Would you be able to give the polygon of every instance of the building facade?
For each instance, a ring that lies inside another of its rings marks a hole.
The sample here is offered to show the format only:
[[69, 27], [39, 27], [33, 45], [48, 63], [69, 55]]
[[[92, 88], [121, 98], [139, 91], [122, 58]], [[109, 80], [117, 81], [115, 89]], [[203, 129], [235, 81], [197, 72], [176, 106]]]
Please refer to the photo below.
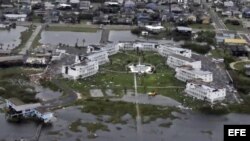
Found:
[[165, 57], [166, 57], [171, 54], [176, 54], [186, 57], [191, 58], [192, 54], [192, 51], [188, 49], [185, 49], [172, 46], [166, 45], [168, 46], [164, 45], [160, 45], [159, 49], [158, 50], [159, 54]]
[[205, 84], [201, 84], [192, 82], [188, 82], [186, 85], [186, 87], [185, 92], [189, 95], [196, 98], [201, 100], [205, 100], [212, 103], [216, 101], [220, 101], [225, 99], [226, 93], [226, 89], [224, 88], [216, 88]]
[[133, 48], [136, 49], [142, 50], [145, 51], [157, 51], [159, 46], [158, 43], [154, 42], [136, 42], [133, 44]]
[[172, 54], [168, 56], [166, 64], [170, 67], [175, 69], [175, 68], [183, 66], [190, 66], [195, 69], [201, 69], [201, 61], [197, 61], [193, 59], [179, 55], [175, 54]]
[[176, 68], [176, 73], [175, 77], [180, 80], [186, 82], [190, 80], [199, 79], [200, 79], [205, 82], [212, 82], [213, 80], [213, 76], [212, 72], [208, 71], [198, 70], [200, 69], [193, 69], [192, 67], [188, 67], [184, 66], [186, 67], [180, 67]]
[[76, 79], [85, 78], [89, 76], [91, 76], [97, 73], [99, 69], [99, 66], [97, 61], [87, 61], [89, 62], [84, 62], [77, 64], [69, 66], [63, 66], [62, 69], [62, 73], [63, 77], [71, 79], [76, 80]]
[[99, 62], [98, 63], [98, 65], [102, 65], [108, 62], [109, 62], [108, 53], [107, 51], [100, 51], [98, 52], [92, 53], [86, 56], [85, 56], [88, 60], [93, 61]]

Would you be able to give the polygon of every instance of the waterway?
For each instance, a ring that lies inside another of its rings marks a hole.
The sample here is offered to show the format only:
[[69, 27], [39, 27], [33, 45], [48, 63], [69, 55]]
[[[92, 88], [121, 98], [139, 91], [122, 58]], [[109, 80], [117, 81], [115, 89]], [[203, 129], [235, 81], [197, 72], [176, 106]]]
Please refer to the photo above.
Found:
[[18, 26], [14, 29], [12, 29], [8, 31], [9, 30], [0, 30], [0, 44], [4, 45], [2, 47], [3, 49], [7, 49], [11, 50], [18, 46], [21, 42], [20, 38], [21, 34], [21, 32], [26, 31], [24, 30], [28, 29], [27, 27], [19, 26]]
[[[150, 141], [154, 140], [161, 141], [184, 141], [219, 141], [223, 140], [223, 124], [249, 124], [250, 115], [238, 114], [230, 114], [222, 116], [218, 116], [206, 115], [199, 113], [187, 111], [183, 113], [185, 114], [175, 113], [178, 118], [174, 120], [167, 119], [167, 120], [162, 119], [158, 119], [149, 123], [142, 125], [142, 134], [145, 141]], [[57, 110], [55, 113], [57, 117], [57, 121], [50, 127], [43, 129], [40, 139], [42, 141], [51, 140], [55, 140], [66, 141], [79, 139], [84, 140], [88, 140], [88, 131], [84, 127], [80, 127], [81, 131], [76, 133], [69, 130], [69, 127], [71, 123], [79, 119], [83, 122], [96, 122], [96, 116], [87, 113], [83, 113], [76, 107], [68, 107], [68, 108]], [[135, 120], [128, 116], [127, 124], [111, 124], [104, 121], [102, 123], [108, 126], [110, 131], [97, 131], [96, 133], [99, 137], [90, 140], [96, 141], [100, 141], [107, 140], [113, 141], [117, 140], [121, 141], [136, 140], [136, 129]], [[0, 139], [4, 139], [10, 141], [16, 139], [25, 138], [27, 139], [32, 138], [38, 125], [32, 122], [25, 122], [18, 124], [8, 123], [5, 119], [4, 114], [0, 114], [0, 123], [2, 129], [0, 133]], [[163, 123], [172, 123], [171, 127], [161, 127], [158, 125]]]
[[95, 44], [99, 44], [99, 42], [101, 38], [101, 31], [93, 32], [78, 32], [60, 31], [61, 32], [53, 31], [43, 31], [41, 34], [41, 39], [39, 42], [43, 44], [47, 44], [58, 45], [59, 43], [68, 45], [72, 46], [76, 46], [75, 45], [78, 40], [78, 46], [82, 46], [84, 40], [84, 45]]

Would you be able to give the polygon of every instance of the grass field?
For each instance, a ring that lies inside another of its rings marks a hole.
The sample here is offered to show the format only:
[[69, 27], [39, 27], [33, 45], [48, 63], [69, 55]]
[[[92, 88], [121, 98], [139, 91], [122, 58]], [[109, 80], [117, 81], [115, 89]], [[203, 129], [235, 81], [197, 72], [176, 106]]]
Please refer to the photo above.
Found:
[[34, 48], [38, 47], [38, 46], [42, 44], [39, 42], [41, 38], [41, 35], [42, 29], [35, 38], [33, 42], [32, 43], [31, 47]]
[[245, 61], [247, 62], [240, 62], [235, 64], [234, 67], [238, 70], [243, 70], [245, 65], [250, 65], [250, 61]]
[[192, 24], [188, 26], [195, 29], [211, 30], [212, 30], [215, 28], [210, 24]]
[[[76, 90], [84, 95], [89, 95], [89, 90], [96, 88], [104, 90], [108, 89], [112, 89], [114, 93], [118, 95], [122, 95], [124, 91], [130, 89], [134, 89], [134, 77], [132, 73], [130, 73], [126, 70], [126, 66], [130, 63], [137, 63], [139, 59], [139, 56], [141, 56], [141, 60], [147, 63], [154, 65], [156, 68], [156, 72], [152, 74], [137, 75], [137, 81], [139, 88], [138, 87], [139, 92], [145, 93], [151, 91], [155, 87], [172, 87], [170, 86], [183, 87], [184, 89], [184, 83], [178, 80], [174, 77], [175, 73], [172, 69], [168, 68], [165, 64], [165, 59], [157, 54], [150, 52], [144, 52], [143, 55], [138, 55], [135, 53], [130, 51], [130, 52], [119, 53], [115, 55], [110, 57], [110, 62], [100, 67], [99, 73], [90, 77], [76, 81], [68, 80], [62, 81], [67, 85]], [[159, 89], [163, 95], [171, 95], [180, 94], [181, 90], [173, 88], [167, 89]]]
[[244, 28], [241, 23], [241, 25], [237, 25], [227, 24], [229, 23], [225, 24], [229, 30], [242, 31], [247, 30], [245, 29]]

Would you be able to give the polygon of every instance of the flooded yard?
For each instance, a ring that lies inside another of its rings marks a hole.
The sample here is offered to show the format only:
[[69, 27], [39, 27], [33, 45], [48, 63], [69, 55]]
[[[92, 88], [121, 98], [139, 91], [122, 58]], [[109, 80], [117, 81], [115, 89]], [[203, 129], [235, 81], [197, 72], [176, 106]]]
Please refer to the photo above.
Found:
[[[238, 114], [230, 114], [222, 116], [218, 116], [206, 115], [194, 112], [185, 111], [181, 114], [179, 113], [173, 113], [177, 118], [173, 120], [169, 119], [158, 119], [149, 123], [142, 124], [142, 134], [140, 138], [145, 141], [153, 141], [151, 140], [164, 141], [170, 140], [179, 141], [196, 141], [200, 140], [205, 141], [216, 141], [223, 140], [223, 124], [248, 124], [249, 122], [250, 115]], [[136, 127], [135, 120], [130, 116], [124, 115], [126, 120], [127, 120], [126, 124], [114, 124], [106, 122], [104, 119], [108, 117], [104, 115], [100, 117], [95, 116], [91, 114], [81, 112], [78, 107], [68, 107], [68, 108], [57, 110], [55, 113], [58, 119], [51, 127], [47, 127], [43, 128], [40, 139], [41, 141], [48, 140], [58, 140], [62, 141], [77, 140], [90, 140], [89, 137], [90, 132], [84, 127], [79, 126], [79, 131], [75, 132], [69, 129], [70, 124], [80, 119], [84, 123], [95, 123], [99, 122], [107, 127], [109, 131], [103, 131], [99, 130], [95, 132], [98, 137], [90, 139], [96, 141], [110, 140], [111, 141], [119, 140], [120, 141], [137, 140], [138, 136], [136, 131]], [[4, 119], [4, 114], [0, 114], [0, 121], [1, 127], [5, 129], [4, 131], [0, 132], [0, 139], [5, 139], [9, 141], [16, 139], [25, 138], [32, 138], [35, 134], [36, 129], [37, 125], [32, 122], [26, 122], [18, 124], [9, 123]]]
[[28, 29], [27, 27], [19, 26], [17, 26], [16, 29], [11, 29], [10, 31], [6, 30], [0, 30], [0, 43], [2, 48], [5, 49], [11, 50], [18, 46], [21, 42], [20, 38], [21, 34], [21, 32], [26, 31], [24, 30]]
[[76, 46], [75, 45], [78, 40], [78, 46], [82, 46], [83, 44], [83, 39], [84, 41], [84, 45], [94, 44], [98, 44], [101, 38], [101, 31], [95, 32], [79, 32], [61, 31], [43, 31], [41, 34], [41, 39], [39, 42], [43, 44], [47, 44], [58, 45], [59, 43], [68, 45], [72, 46]]

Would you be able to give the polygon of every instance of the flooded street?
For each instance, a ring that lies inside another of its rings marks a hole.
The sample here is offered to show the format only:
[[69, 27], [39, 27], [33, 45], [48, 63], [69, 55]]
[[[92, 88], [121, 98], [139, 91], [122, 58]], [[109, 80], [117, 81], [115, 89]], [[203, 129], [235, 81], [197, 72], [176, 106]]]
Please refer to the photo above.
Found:
[[18, 46], [20, 44], [21, 40], [20, 41], [21, 32], [25, 31], [27, 28], [28, 27], [18, 26], [17, 25], [16, 29], [11, 29], [10, 31], [6, 30], [0, 30], [0, 44], [4, 45], [2, 47], [3, 49], [7, 49], [11, 50]]

